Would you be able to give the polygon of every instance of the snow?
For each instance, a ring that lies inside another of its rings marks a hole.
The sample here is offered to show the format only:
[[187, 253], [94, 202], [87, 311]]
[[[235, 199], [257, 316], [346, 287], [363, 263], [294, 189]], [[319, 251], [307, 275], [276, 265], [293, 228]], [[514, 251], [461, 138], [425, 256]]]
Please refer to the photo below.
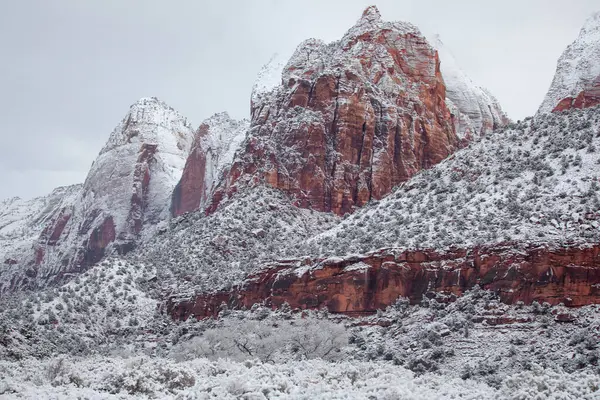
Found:
[[403, 248], [429, 248], [441, 251], [452, 246], [467, 247], [503, 243], [562, 245], [566, 243], [584, 245], [597, 242], [600, 238], [599, 219], [600, 200], [598, 194], [600, 179], [598, 172], [600, 141], [600, 107], [557, 114], [542, 115], [493, 133], [459, 151], [431, 169], [423, 171], [380, 202], [373, 202], [344, 220], [338, 225], [298, 246], [296, 255], [325, 257], [392, 247]]
[[360, 262], [346, 266], [343, 271], [345, 272], [358, 271], [365, 271], [371, 268], [371, 266], [367, 264], [362, 262]]
[[282, 84], [282, 72], [288, 60], [279, 53], [275, 53], [271, 58], [268, 63], [264, 65], [258, 74], [252, 89], [251, 100], [253, 104], [260, 102], [263, 97]]
[[[598, 305], [572, 310], [544, 305], [510, 306], [500, 303], [492, 293], [477, 289], [452, 302], [435, 298], [410, 307], [406, 298], [376, 316], [355, 319], [318, 312], [271, 311], [258, 306], [249, 311], [227, 311], [216, 321], [186, 322], [166, 327], [167, 334], [142, 337], [142, 341], [124, 338], [122, 345], [107, 352], [100, 346], [84, 356], [70, 352], [39, 358], [26, 355], [0, 358], [0, 397], [5, 398], [164, 398], [168, 399], [207, 398], [232, 399], [236, 398], [285, 399], [310, 398], [337, 399], [371, 398], [396, 399], [597, 399], [600, 392], [597, 361], [600, 324]], [[575, 319], [571, 324], [554, 321], [554, 312], [571, 312]], [[505, 325], [487, 323], [497, 316], [511, 317], [521, 322]], [[155, 329], [150, 318], [147, 325], [138, 332]], [[327, 351], [333, 339], [335, 351]]]
[[474, 138], [491, 133], [496, 128], [503, 126], [508, 120], [496, 99], [486, 90], [476, 85], [459, 66], [451, 52], [444, 44], [438, 34], [428, 38], [429, 43], [437, 50], [440, 61], [440, 68], [446, 87], [446, 101], [449, 108], [456, 118], [456, 131], [459, 138]]
[[[246, 136], [250, 123], [247, 119], [238, 121], [233, 119], [225, 112], [213, 115], [201, 124], [201, 130], [203, 126], [208, 128], [205, 134], [197, 138], [192, 148], [192, 151], [200, 152], [206, 155], [206, 163], [204, 189], [205, 191], [203, 199], [211, 199], [213, 191], [231, 165], [235, 154], [239, 149]], [[207, 205], [202, 203], [199, 208], [202, 209]]]
[[[190, 151], [194, 135], [192, 126], [184, 117], [163, 102], [155, 98], [143, 98], [132, 105], [128, 113], [114, 130], [93, 165], [85, 181], [80, 201], [82, 204], [76, 206], [76, 213], [80, 213], [81, 220], [85, 220], [91, 210], [98, 209], [113, 217], [117, 233], [128, 232], [127, 219], [131, 205], [134, 168], [138, 161], [141, 145], [146, 144], [157, 145], [156, 163], [150, 163], [151, 177], [148, 200], [148, 206], [144, 212], [144, 219], [154, 222], [168, 219], [171, 193], [181, 177], [185, 162]], [[98, 218], [99, 223], [104, 219]]]
[[[145, 98], [134, 104], [100, 153], [84, 185], [58, 189], [48, 196], [26, 201], [16, 198], [0, 202], [0, 280], [6, 287], [14, 274], [24, 273], [23, 255], [37, 244], [46, 224], [63, 209], [72, 215], [60, 246], [46, 246], [46, 263], [39, 268], [41, 278], [61, 274], [74, 251], [86, 245], [76, 231], [93, 229], [108, 215], [114, 216], [120, 241], [132, 240], [127, 218], [134, 186], [132, 180], [142, 143], [158, 145], [159, 152], [149, 166], [152, 176], [140, 247], [123, 257], [109, 257], [85, 272], [77, 271], [60, 285], [0, 297], [0, 398], [37, 398], [308, 399], [599, 399], [600, 307], [590, 306], [574, 309], [544, 304], [502, 304], [496, 295], [476, 288], [458, 298], [441, 294], [411, 306], [406, 298], [370, 317], [351, 318], [322, 311], [292, 310], [287, 305], [276, 311], [257, 303], [251, 310], [221, 310], [217, 320], [175, 322], [165, 313], [165, 298], [229, 287], [276, 260], [287, 259], [290, 269], [279, 272], [304, 274], [312, 268], [301, 266], [305, 257], [316, 256], [325, 260], [316, 267], [377, 249], [429, 247], [441, 251], [452, 246], [490, 245], [503, 242], [557, 246], [567, 243], [585, 246], [600, 241], [599, 189], [600, 107], [555, 114], [542, 114], [491, 133], [482, 120], [502, 118], [501, 111], [483, 112], [496, 101], [467, 78], [439, 42], [437, 46], [448, 91], [448, 105], [462, 110], [460, 124], [476, 141], [395, 189], [393, 193], [345, 218], [296, 207], [288, 195], [265, 186], [243, 187], [222, 202], [211, 216], [198, 211], [171, 220], [168, 213], [171, 191], [179, 179], [189, 150], [207, 151], [207, 187], [212, 191], [246, 137], [249, 121], [234, 121], [224, 112], [206, 120], [207, 134], [196, 137], [188, 121], [157, 98]], [[253, 91], [253, 103], [260, 103], [277, 91], [282, 79], [344, 65], [365, 73], [353, 57], [365, 44], [354, 39], [376, 28], [421, 35], [410, 23], [383, 22], [373, 6], [339, 42], [328, 44], [312, 39], [303, 43], [284, 68], [275, 58], [261, 72]], [[599, 13], [583, 29], [578, 44], [571, 47], [577, 64], [561, 83], [578, 86], [579, 78], [587, 74], [582, 54], [597, 42]], [[395, 96], [397, 87], [382, 77], [380, 91]], [[304, 119], [321, 117], [309, 111], [288, 121], [301, 127]], [[346, 271], [367, 271], [369, 265], [360, 262], [347, 266]], [[374, 50], [385, 68], [391, 60]], [[559, 315], [572, 316], [572, 322], [560, 322]], [[281, 146], [268, 138], [264, 146]], [[87, 227], [82, 224], [98, 211]], [[14, 257], [18, 265], [3, 262]], [[293, 151], [276, 154], [294, 157]], [[351, 47], [347, 56], [339, 49]]]
[[[5, 289], [9, 282], [8, 276], [20, 271], [20, 265], [26, 261], [30, 250], [40, 237], [46, 225], [54, 215], [64, 208], [70, 207], [74, 202], [83, 185], [73, 185], [71, 186], [57, 188], [47, 196], [38, 197], [30, 200], [23, 200], [19, 198], [13, 198], [0, 202], [0, 262], [2, 266], [0, 270], [0, 293]], [[13, 266], [11, 262], [18, 262]]]
[[538, 111], [538, 114], [548, 113], [552, 111], [562, 99], [569, 97], [575, 97], [584, 89], [600, 76], [600, 12], [597, 12], [588, 18], [575, 41], [569, 45], [558, 60], [555, 76], [548, 92], [543, 102]]
[[[12, 200], [11, 210], [21, 204], [18, 209], [31, 210], [31, 216], [23, 216], [22, 221], [31, 220], [36, 216], [26, 235], [22, 245], [18, 246], [12, 241], [0, 248], [9, 248], [19, 254], [18, 264], [0, 269], [0, 281], [5, 285], [14, 278], [18, 280], [22, 279], [26, 268], [33, 263], [35, 255], [31, 247], [38, 247], [44, 251], [44, 258], [38, 268], [35, 284], [43, 286], [57, 275], [69, 269], [86, 246], [89, 234], [110, 216], [115, 224], [116, 242], [108, 248], [108, 255], [114, 250], [114, 246], [152, 237], [165, 221], [170, 218], [170, 203], [172, 191], [180, 179], [194, 136], [191, 124], [175, 110], [156, 98], [143, 98], [132, 105], [129, 111], [113, 131], [104, 147], [92, 165], [84, 184], [70, 188], [64, 196], [59, 191], [46, 198], [35, 199], [27, 204]], [[43, 229], [59, 217], [61, 212], [70, 217], [57, 245], [49, 244], [40, 239]], [[135, 178], [136, 166], [142, 171], [147, 167], [151, 176], [143, 210], [132, 211], [132, 196], [136, 193], [142, 197], [141, 182], [142, 176]], [[157, 145], [157, 152], [145, 166], [140, 158], [142, 145]], [[144, 228], [138, 238], [129, 216], [141, 217], [142, 212]], [[57, 203], [39, 216], [35, 212], [36, 207], [45, 206], [46, 202]], [[11, 211], [12, 215], [16, 215], [17, 211]]]
[[215, 212], [207, 216], [202, 212], [191, 213], [178, 218], [171, 222], [166, 232], [147, 242], [135, 253], [131, 255], [132, 261], [154, 266], [158, 272], [160, 281], [174, 293], [187, 293], [195, 290], [210, 291], [229, 286], [236, 282], [241, 282], [247, 274], [263, 267], [265, 263], [287, 256], [293, 243], [298, 243], [333, 226], [340, 220], [331, 214], [295, 207], [288, 196], [277, 190], [261, 186], [252, 188], [242, 188], [233, 196], [223, 201]]

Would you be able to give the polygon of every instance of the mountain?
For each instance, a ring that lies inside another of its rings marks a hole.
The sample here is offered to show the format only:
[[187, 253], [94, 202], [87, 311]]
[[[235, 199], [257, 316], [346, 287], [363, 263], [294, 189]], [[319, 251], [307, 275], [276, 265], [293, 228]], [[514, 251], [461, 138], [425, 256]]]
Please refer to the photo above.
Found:
[[158, 99], [148, 98], [135, 103], [102, 149], [83, 185], [56, 189], [51, 195], [27, 201], [15, 198], [0, 202], [0, 397], [39, 398], [69, 397], [238, 398], [296, 397], [377, 398], [597, 398], [600, 352], [600, 176], [600, 105], [592, 106], [589, 88], [561, 112], [542, 112], [517, 124], [508, 121], [494, 98], [466, 77], [438, 38], [430, 45], [412, 24], [382, 21], [377, 9], [370, 6], [341, 40], [328, 44], [312, 39], [301, 44], [287, 63], [275, 57], [260, 72], [251, 96], [251, 121], [235, 121], [225, 113], [213, 115], [194, 131], [186, 119]]
[[[30, 200], [23, 200], [19, 198], [13, 198], [0, 202], [0, 259], [2, 275], [10, 276], [13, 270], [22, 268], [19, 264], [23, 255], [31, 252], [32, 247], [43, 233], [51, 218], [63, 209], [72, 205], [81, 188], [81, 184], [67, 187], [59, 187], [47, 196], [38, 197]], [[0, 288], [13, 286], [16, 282], [0, 282]], [[23, 273], [30, 278], [36, 273], [33, 269], [28, 269]]]
[[456, 132], [465, 144], [474, 139], [489, 133], [508, 124], [509, 120], [495, 97], [487, 90], [476, 85], [459, 66], [449, 49], [443, 43], [438, 34], [428, 39], [429, 43], [437, 50], [440, 61], [440, 68], [446, 87], [446, 102], [453, 116]]
[[[352, 211], [368, 202], [374, 189], [378, 199], [388, 194], [396, 184], [423, 168], [433, 165], [458, 148], [459, 140], [454, 131], [454, 121], [446, 105], [454, 106], [445, 91], [436, 52], [413, 25], [397, 22], [383, 22], [376, 7], [370, 7], [340, 41], [328, 44], [311, 39], [301, 44], [288, 62], [276, 55], [260, 70], [251, 95], [251, 122], [237, 122], [225, 114], [217, 114], [203, 123], [198, 131], [181, 180], [174, 192], [172, 210], [177, 218], [155, 239], [142, 246], [136, 254], [138, 263], [155, 266], [160, 281], [176, 296], [192, 291], [208, 291], [242, 281], [246, 275], [279, 258], [289, 256], [293, 247], [339, 223], [333, 215]], [[453, 75], [453, 99], [465, 110], [462, 118], [471, 130], [478, 122], [477, 131], [461, 132], [462, 144], [506, 123], [502, 110], [461, 72]], [[463, 101], [458, 94], [461, 89], [469, 90]], [[468, 108], [480, 107], [479, 114]], [[496, 110], [487, 115], [480, 110]]]
[[188, 212], [203, 209], [211, 199], [215, 187], [224, 174], [228, 171], [234, 155], [246, 135], [249, 125], [249, 120], [236, 121], [230, 118], [228, 114], [225, 112], [214, 115], [202, 123], [196, 133], [191, 151], [186, 161], [182, 176], [174, 191], [171, 208], [174, 216], [178, 216]]
[[600, 104], [600, 11], [591, 16], [585, 23], [578, 37], [563, 53], [558, 61], [555, 76], [548, 92], [537, 114], [555, 111], [562, 111], [572, 108], [582, 108], [594, 106]]
[[[482, 129], [466, 146], [429, 168], [418, 171], [380, 200], [373, 199], [330, 229], [290, 247], [284, 260], [265, 263], [263, 269], [255, 268], [245, 282], [223, 291], [201, 293], [189, 300], [173, 298], [168, 308], [176, 319], [217, 315], [223, 302], [233, 308], [248, 308], [259, 302], [276, 307], [286, 303], [293, 307], [327, 308], [332, 311], [352, 314], [371, 313], [392, 304], [399, 295], [416, 302], [436, 291], [460, 295], [478, 285], [498, 293], [504, 302], [534, 301], [580, 306], [600, 301], [600, 265], [598, 261], [600, 233], [600, 182], [597, 175], [600, 122], [600, 107], [573, 108], [564, 113], [541, 113], [522, 122], [505, 126], [499, 113], [485, 115], [480, 112], [492, 98], [472, 84], [456, 66], [447, 62], [447, 87], [457, 88], [453, 95], [447, 90], [446, 100], [450, 106], [456, 101], [465, 110], [471, 108], [476, 111], [462, 120], [472, 127], [477, 122]], [[486, 127], [485, 118], [498, 118], [500, 124]], [[451, 60], [437, 41], [443, 60]], [[589, 32], [589, 23], [582, 32]]]
[[264, 265], [263, 270], [255, 269], [245, 282], [225, 291], [207, 291], [189, 299], [172, 298], [168, 307], [174, 317], [185, 319], [191, 315], [201, 318], [218, 314], [223, 302], [231, 308], [249, 308], [258, 303], [278, 307], [286, 303], [293, 308], [326, 308], [331, 311], [353, 315], [368, 314], [392, 305], [400, 295], [418, 304], [425, 295], [432, 297], [438, 292], [457, 296], [477, 286], [497, 293], [504, 302], [513, 303], [518, 301], [581, 306], [600, 302], [600, 182], [597, 173], [600, 162], [600, 107], [557, 114], [544, 114], [491, 134], [457, 152], [430, 169], [422, 171], [379, 202], [371, 202], [330, 229], [289, 248], [286, 259]]
[[44, 221], [43, 229], [32, 245], [33, 250], [22, 251], [12, 262], [12, 267], [0, 270], [3, 286], [10, 282], [10, 287], [29, 285], [42, 285], [61, 279], [69, 274], [80, 272], [101, 260], [108, 251], [126, 252], [132, 249], [138, 241], [151, 236], [170, 215], [169, 210], [171, 194], [180, 177], [193, 140], [193, 129], [187, 120], [163, 102], [155, 98], [143, 98], [131, 106], [130, 110], [114, 130], [93, 164], [84, 183], [74, 194], [72, 189], [66, 199]]
[[454, 130], [450, 113], [445, 103], [446, 91], [440, 71], [437, 54], [415, 26], [407, 23], [383, 21], [376, 7], [369, 7], [356, 24], [338, 41], [328, 44], [312, 38], [300, 44], [284, 68], [279, 84], [270, 92], [259, 84], [253, 96], [249, 135], [242, 149], [235, 158], [230, 173], [217, 189], [213, 209], [222, 197], [232, 194], [239, 186], [265, 184], [292, 194], [299, 206], [342, 215], [388, 194], [395, 185], [408, 179], [418, 171], [436, 164], [457, 149], [459, 140]]

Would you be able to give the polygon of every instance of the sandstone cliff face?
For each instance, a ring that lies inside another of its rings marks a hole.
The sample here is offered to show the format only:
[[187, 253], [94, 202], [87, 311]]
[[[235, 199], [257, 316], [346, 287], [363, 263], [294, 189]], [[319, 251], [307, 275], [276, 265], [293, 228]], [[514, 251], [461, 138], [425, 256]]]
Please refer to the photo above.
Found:
[[459, 143], [445, 99], [446, 91], [442, 77], [437, 53], [414, 26], [404, 23], [382, 21], [376, 7], [369, 7], [354, 27], [339, 41], [328, 44], [312, 39], [301, 44], [284, 69], [279, 86], [267, 93], [253, 94], [251, 112], [252, 118], [249, 136], [242, 151], [236, 156], [230, 172], [218, 188], [210, 211], [214, 210], [222, 197], [235, 191], [237, 186], [264, 183], [294, 195], [298, 205], [341, 215], [389, 193], [394, 186], [408, 179], [420, 170], [440, 162], [457, 148]]
[[109, 249], [120, 252], [130, 251], [142, 238], [152, 235], [169, 216], [170, 195], [179, 179], [193, 139], [193, 130], [185, 118], [157, 98], [145, 98], [135, 103], [120, 124], [115, 128], [106, 144], [93, 164], [83, 186], [53, 211], [43, 224], [43, 229], [31, 246], [20, 254], [13, 268], [0, 271], [3, 276], [0, 281], [11, 282], [10, 286], [14, 288], [26, 285], [41, 285], [61, 279], [65, 274], [81, 271], [99, 261]]
[[287, 302], [292, 308], [307, 309], [327, 308], [331, 312], [352, 315], [370, 314], [393, 304], [400, 297], [406, 297], [416, 304], [426, 295], [442, 292], [459, 296], [476, 285], [497, 292], [505, 303], [522, 301], [528, 304], [534, 301], [556, 304], [563, 303], [567, 306], [581, 306], [600, 302], [600, 246], [555, 248], [530, 246], [524, 249], [518, 249], [518, 244], [511, 243], [492, 247], [465, 249], [454, 249], [445, 253], [439, 253], [434, 250], [381, 250], [366, 255], [322, 260], [293, 260], [276, 264], [262, 272], [250, 277], [244, 284], [228, 292], [202, 294], [190, 300], [170, 299], [166, 309], [174, 319], [184, 320], [191, 316], [200, 319], [217, 315], [223, 303], [232, 308], [250, 308], [253, 304], [262, 303], [276, 308]]
[[548, 113], [554, 111], [562, 111], [573, 108], [583, 108], [590, 107], [600, 104], [600, 11], [590, 17], [584, 25], [577, 39], [566, 49], [558, 60], [556, 72], [554, 79], [538, 113]]
[[213, 116], [202, 123], [196, 133], [192, 147], [183, 171], [182, 176], [173, 193], [171, 209], [174, 216], [201, 209], [211, 200], [214, 189], [218, 182], [228, 170], [235, 154], [246, 135], [249, 125], [247, 120], [238, 121], [231, 119], [227, 113], [220, 113]]

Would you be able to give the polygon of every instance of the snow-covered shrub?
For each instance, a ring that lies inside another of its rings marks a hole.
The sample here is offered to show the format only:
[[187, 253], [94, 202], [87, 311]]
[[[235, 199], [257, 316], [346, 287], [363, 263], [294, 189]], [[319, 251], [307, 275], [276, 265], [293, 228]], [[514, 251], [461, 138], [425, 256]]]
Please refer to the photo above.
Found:
[[348, 335], [343, 325], [321, 319], [310, 318], [275, 321], [261, 316], [261, 319], [249, 319], [243, 320], [225, 319], [218, 327], [207, 329], [200, 335], [179, 343], [172, 353], [174, 358], [180, 360], [187, 360], [202, 357], [213, 359], [227, 358], [239, 361], [251, 359], [258, 359], [264, 362], [280, 362], [292, 359], [314, 359], [335, 360], [343, 357], [342, 348], [348, 344]]

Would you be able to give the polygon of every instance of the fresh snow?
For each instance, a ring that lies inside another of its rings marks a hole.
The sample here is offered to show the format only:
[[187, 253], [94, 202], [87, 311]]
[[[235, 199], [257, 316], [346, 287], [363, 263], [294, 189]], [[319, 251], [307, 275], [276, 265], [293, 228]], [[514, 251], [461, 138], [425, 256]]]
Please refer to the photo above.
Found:
[[287, 58], [285, 58], [279, 53], [275, 53], [271, 58], [268, 63], [262, 67], [258, 74], [252, 89], [251, 100], [253, 104], [260, 102], [263, 96], [269, 93], [278, 86], [282, 84], [282, 72], [287, 62]]
[[460, 139], [471, 139], [491, 133], [495, 129], [503, 126], [508, 120], [497, 101], [487, 90], [475, 85], [472, 81], [458, 65], [450, 50], [445, 46], [438, 34], [428, 38], [429, 43], [437, 50], [440, 61], [440, 68], [446, 87], [446, 101], [449, 108], [456, 118], [456, 132]]
[[[93, 164], [83, 185], [71, 187], [63, 197], [59, 188], [47, 198], [37, 199], [21, 208], [36, 210], [36, 204], [57, 203], [50, 212], [35, 218], [25, 216], [24, 220], [33, 220], [35, 226], [27, 232], [22, 246], [16, 246], [9, 242], [10, 249], [18, 254], [15, 265], [8, 264], [0, 270], [0, 285], [6, 285], [13, 279], [22, 279], [26, 269], [35, 262], [34, 246], [43, 250], [44, 258], [37, 271], [36, 284], [43, 285], [71, 266], [85, 247], [89, 234], [103, 223], [106, 217], [112, 217], [115, 226], [116, 242], [108, 248], [108, 253], [112, 253], [112, 246], [122, 244], [130, 245], [133, 241], [142, 241], [154, 235], [170, 217], [170, 202], [172, 191], [180, 179], [194, 136], [191, 124], [175, 110], [156, 98], [143, 98], [133, 104], [127, 114], [114, 130]], [[148, 163], [150, 178], [143, 215], [144, 228], [138, 238], [129, 219], [131, 215], [139, 217], [132, 209], [132, 197], [135, 192], [141, 196], [141, 182], [134, 180], [135, 169], [139, 162], [140, 152], [143, 144], [157, 145], [157, 152]], [[50, 221], [59, 217], [61, 212], [70, 217], [57, 245], [49, 245], [39, 238], [44, 227], [52, 228]], [[12, 201], [11, 209], [21, 203]], [[2, 244], [1, 249], [9, 247]]]
[[[12, 311], [3, 310], [0, 334], [0, 348], [24, 335], [28, 338], [0, 358], [0, 397], [5, 398], [177, 398], [225, 398], [290, 399], [304, 398], [343, 399], [366, 398], [403, 399], [597, 399], [600, 392], [598, 369], [600, 322], [598, 305], [572, 310], [537, 303], [531, 306], [501, 304], [494, 294], [477, 288], [450, 302], [442, 296], [411, 306], [405, 298], [375, 316], [355, 319], [321, 312], [295, 312], [284, 308], [274, 311], [258, 306], [249, 311], [222, 310], [219, 320], [171, 322], [158, 315], [117, 329], [104, 319], [95, 320], [94, 304], [87, 310], [75, 308], [57, 315], [58, 323], [24, 323], [17, 307]], [[90, 294], [86, 289], [95, 285], [92, 276], [103, 271], [99, 267], [97, 272], [88, 272], [78, 285], [85, 296]], [[96, 293], [96, 301], [119, 300], [113, 291]], [[557, 313], [572, 313], [574, 323], [556, 322]], [[515, 319], [513, 324], [496, 326], [493, 322], [498, 316]], [[80, 321], [90, 310], [93, 329], [85, 328]], [[56, 298], [41, 301], [41, 307], [58, 304]], [[109, 273], [119, 273], [119, 264], [110, 264]], [[126, 311], [116, 303], [107, 308]], [[120, 276], [124, 285], [128, 279], [126, 273]], [[43, 312], [37, 320], [47, 318]], [[48, 352], [32, 356], [44, 349]], [[62, 336], [55, 335], [62, 328]]]
[[53, 216], [63, 209], [71, 207], [74, 203], [81, 188], [82, 184], [56, 188], [51, 194], [28, 200], [23, 200], [19, 198], [13, 198], [0, 202], [0, 293], [7, 289], [9, 278], [4, 279], [12, 274], [21, 272], [21, 266], [26, 260], [33, 246], [39, 239], [44, 229]]
[[[205, 192], [203, 198], [210, 200], [214, 190], [223, 177], [224, 173], [229, 169], [236, 153], [239, 149], [246, 136], [250, 124], [249, 120], [244, 119], [239, 121], [232, 119], [226, 112], [213, 115], [202, 123], [201, 127], [196, 136], [195, 141], [192, 147], [192, 151], [200, 152], [205, 155], [206, 159], [204, 188]], [[198, 208], [202, 210], [207, 205], [203, 203]], [[206, 132], [201, 128], [206, 127]]]
[[580, 32], [578, 37], [563, 53], [558, 61], [555, 76], [548, 92], [543, 102], [538, 111], [538, 114], [549, 113], [555, 108], [562, 99], [569, 97], [575, 97], [585, 88], [600, 76], [600, 11], [588, 18]]

